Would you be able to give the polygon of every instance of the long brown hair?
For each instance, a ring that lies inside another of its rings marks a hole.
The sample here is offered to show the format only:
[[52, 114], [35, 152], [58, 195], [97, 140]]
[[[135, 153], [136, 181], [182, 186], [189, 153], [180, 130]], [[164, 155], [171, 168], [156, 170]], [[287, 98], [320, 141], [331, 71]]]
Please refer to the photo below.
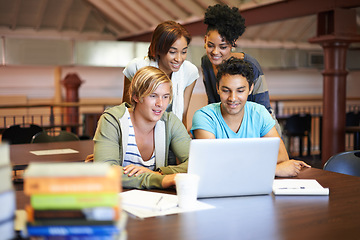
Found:
[[165, 21], [156, 27], [153, 33], [151, 42], [148, 51], [148, 57], [153, 60], [158, 60], [162, 54], [166, 54], [175, 41], [184, 36], [189, 46], [191, 40], [191, 36], [187, 30], [180, 24], [173, 21]]

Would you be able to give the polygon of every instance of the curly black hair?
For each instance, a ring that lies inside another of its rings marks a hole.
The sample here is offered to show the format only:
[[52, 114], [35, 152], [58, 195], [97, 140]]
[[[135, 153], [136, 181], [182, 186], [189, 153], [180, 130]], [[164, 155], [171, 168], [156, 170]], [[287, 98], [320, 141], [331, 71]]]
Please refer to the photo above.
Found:
[[207, 26], [207, 33], [212, 30], [217, 30], [221, 36], [225, 38], [225, 40], [229, 42], [233, 47], [236, 47], [236, 40], [244, 33], [245, 29], [245, 19], [241, 15], [238, 8], [234, 7], [230, 8], [230, 7], [226, 5], [216, 4], [216, 5], [208, 7], [205, 13], [204, 22]]
[[230, 75], [241, 75], [246, 78], [249, 84], [249, 87], [251, 87], [253, 83], [253, 79], [254, 77], [253, 72], [253, 68], [251, 64], [251, 63], [241, 59], [233, 57], [230, 57], [230, 58], [222, 63], [217, 67], [218, 71], [216, 78], [217, 78], [217, 84], [219, 84], [220, 79], [225, 75], [229, 74]]

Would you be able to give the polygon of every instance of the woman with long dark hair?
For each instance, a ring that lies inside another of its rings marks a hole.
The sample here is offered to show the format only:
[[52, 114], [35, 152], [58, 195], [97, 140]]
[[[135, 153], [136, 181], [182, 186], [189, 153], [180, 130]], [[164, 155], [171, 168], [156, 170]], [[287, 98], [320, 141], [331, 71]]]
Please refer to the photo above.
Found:
[[123, 101], [128, 102], [127, 93], [130, 82], [137, 71], [139, 69], [145, 66], [152, 66], [157, 67], [164, 71], [172, 81], [173, 87], [173, 101], [168, 107], [167, 111], [172, 111], [187, 127], [187, 114], [190, 100], [196, 81], [199, 76], [198, 70], [196, 66], [190, 62], [186, 60], [188, 50], [188, 46], [191, 40], [191, 37], [187, 30], [180, 24], [173, 21], [167, 21], [158, 25], [154, 30], [149, 48], [147, 57], [132, 59], [123, 72], [125, 76], [124, 81], [124, 88]]

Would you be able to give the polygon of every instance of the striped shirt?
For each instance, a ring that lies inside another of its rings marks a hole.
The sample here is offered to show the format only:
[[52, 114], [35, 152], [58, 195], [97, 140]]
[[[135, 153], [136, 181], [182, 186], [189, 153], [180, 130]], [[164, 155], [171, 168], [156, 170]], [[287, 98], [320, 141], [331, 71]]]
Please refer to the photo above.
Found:
[[149, 160], [145, 161], [142, 158], [137, 145], [136, 142], [134, 129], [133, 125], [131, 121], [130, 115], [127, 109], [126, 108], [125, 116], [123, 117], [127, 117], [129, 121], [129, 133], [128, 142], [126, 150], [125, 157], [123, 163], [123, 167], [124, 167], [131, 164], [138, 166], [139, 166], [145, 167], [151, 170], [155, 170], [156, 165], [155, 164], [155, 152], [154, 152]]

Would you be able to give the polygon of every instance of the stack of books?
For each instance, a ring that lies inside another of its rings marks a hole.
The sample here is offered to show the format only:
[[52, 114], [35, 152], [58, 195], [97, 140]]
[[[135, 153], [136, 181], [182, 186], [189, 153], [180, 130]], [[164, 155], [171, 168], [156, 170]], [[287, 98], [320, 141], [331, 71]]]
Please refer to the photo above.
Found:
[[85, 239], [89, 240], [114, 239], [121, 239], [126, 238], [126, 232], [125, 228], [126, 220], [126, 214], [122, 213], [119, 198], [119, 193], [121, 190], [121, 179], [119, 170], [106, 164], [72, 163], [31, 163], [24, 174], [24, 191], [26, 195], [30, 196], [30, 205], [26, 206], [27, 218], [27, 235], [32, 239], [54, 239], [58, 240], [67, 239]]
[[15, 237], [14, 224], [16, 205], [15, 196], [15, 192], [12, 183], [12, 168], [10, 162], [10, 146], [6, 143], [2, 143], [0, 146], [0, 239], [11, 239]]

